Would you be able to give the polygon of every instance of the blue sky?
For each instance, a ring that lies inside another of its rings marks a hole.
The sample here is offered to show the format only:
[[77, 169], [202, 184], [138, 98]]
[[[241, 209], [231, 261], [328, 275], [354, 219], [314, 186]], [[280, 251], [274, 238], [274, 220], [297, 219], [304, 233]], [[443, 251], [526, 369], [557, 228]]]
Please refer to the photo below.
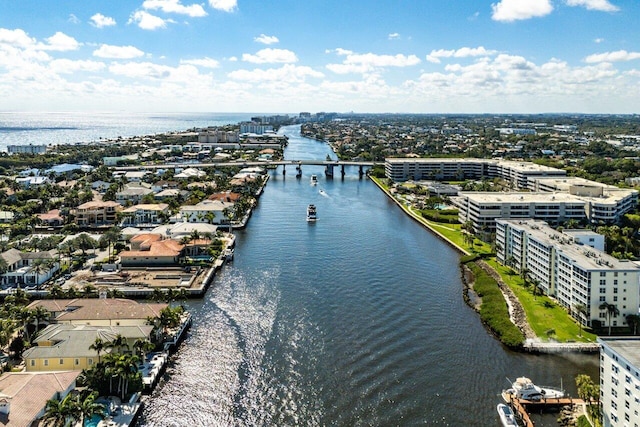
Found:
[[558, 112], [603, 113], [640, 113], [640, 0], [271, 0], [208, 0], [197, 2], [182, 0], [95, 1], [91, 0], [0, 0], [0, 111], [45, 111], [238, 112], [291, 113], [306, 111], [421, 113], [535, 113]]

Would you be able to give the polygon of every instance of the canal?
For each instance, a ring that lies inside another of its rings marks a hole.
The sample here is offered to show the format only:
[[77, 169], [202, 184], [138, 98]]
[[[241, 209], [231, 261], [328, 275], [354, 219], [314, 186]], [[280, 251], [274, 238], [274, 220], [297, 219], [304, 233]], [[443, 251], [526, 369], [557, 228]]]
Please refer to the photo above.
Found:
[[[476, 313], [464, 303], [457, 253], [406, 216], [370, 180], [358, 178], [357, 168], [347, 169], [346, 177], [327, 180], [323, 168], [307, 166], [298, 180], [292, 166], [283, 177], [281, 169], [271, 171], [270, 180], [246, 229], [238, 233], [235, 260], [222, 269], [204, 299], [187, 303], [194, 316], [193, 328], [148, 403], [137, 425], [144, 426], [411, 426], [499, 426], [495, 405], [500, 402], [499, 392], [518, 376], [528, 376], [537, 383], [565, 387], [575, 396], [574, 376], [587, 372], [597, 381], [597, 355], [536, 356], [511, 352], [485, 331]], [[326, 144], [300, 137], [297, 125], [282, 129], [290, 138], [286, 159], [322, 159], [333, 154]], [[318, 222], [306, 223], [306, 208], [310, 202], [317, 206]], [[555, 425], [556, 415], [534, 416], [537, 426]], [[312, 173], [320, 178], [317, 187], [309, 184]]]

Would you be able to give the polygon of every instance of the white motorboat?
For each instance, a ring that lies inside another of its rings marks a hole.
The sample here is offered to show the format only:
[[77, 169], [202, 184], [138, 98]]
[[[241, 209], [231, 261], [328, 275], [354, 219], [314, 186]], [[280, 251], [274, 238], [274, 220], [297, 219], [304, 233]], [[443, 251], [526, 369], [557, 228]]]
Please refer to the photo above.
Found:
[[503, 398], [508, 403], [512, 398], [516, 398], [525, 400], [538, 401], [544, 399], [550, 399], [561, 398], [565, 396], [565, 391], [559, 388], [544, 386], [543, 387], [535, 385], [528, 377], [519, 377], [512, 383], [512, 387], [502, 392]]
[[310, 181], [311, 185], [316, 185], [318, 181], [317, 176], [315, 175], [311, 175]]
[[497, 411], [499, 415], [503, 427], [517, 427], [518, 425], [515, 416], [513, 412], [509, 406], [505, 404], [497, 404]]
[[309, 204], [307, 208], [307, 221], [309, 222], [313, 222], [317, 220], [317, 210], [315, 205], [313, 204]]

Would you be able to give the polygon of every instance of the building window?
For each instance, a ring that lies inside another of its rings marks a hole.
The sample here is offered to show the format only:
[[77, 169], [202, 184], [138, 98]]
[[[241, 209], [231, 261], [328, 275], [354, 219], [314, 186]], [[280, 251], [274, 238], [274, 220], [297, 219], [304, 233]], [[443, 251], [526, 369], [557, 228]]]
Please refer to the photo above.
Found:
[[91, 366], [93, 365], [93, 360], [94, 359], [90, 358], [88, 360], [88, 365]]
[[606, 293], [606, 288], [602, 287], [600, 289], [600, 293], [602, 294]]
[[600, 286], [605, 286], [606, 284], [606, 280], [602, 279], [600, 281]]
[[59, 359], [59, 364], [62, 365], [64, 364], [64, 359]]
[[48, 366], [49, 365], [48, 360], [49, 359], [45, 359], [44, 362], [44, 366]]
[[36, 360], [32, 359], [30, 361], [30, 366], [34, 367], [35, 365], [35, 361]]
[[79, 359], [75, 359], [74, 362], [74, 363], [76, 366], [79, 365]]
[[605, 277], [606, 276], [606, 272], [602, 272], [601, 270], [600, 275], [600, 277]]
[[604, 296], [600, 296], [599, 301], [602, 302], [606, 302], [606, 297]]
[[613, 292], [614, 294], [618, 293], [618, 288], [613, 288]]
[[617, 296], [614, 296], [613, 299], [614, 302], [616, 302], [618, 298]]

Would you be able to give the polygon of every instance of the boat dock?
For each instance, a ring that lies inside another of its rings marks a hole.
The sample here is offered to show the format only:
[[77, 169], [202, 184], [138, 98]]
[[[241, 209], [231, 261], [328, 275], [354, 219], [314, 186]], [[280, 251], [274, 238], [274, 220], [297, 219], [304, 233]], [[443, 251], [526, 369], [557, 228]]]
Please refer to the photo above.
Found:
[[503, 394], [503, 397], [507, 403], [512, 409], [521, 424], [525, 427], [534, 427], [534, 423], [530, 418], [528, 413], [532, 410], [537, 410], [542, 411], [551, 408], [559, 408], [565, 406], [584, 405], [584, 400], [569, 397], [555, 398], [545, 398], [538, 400], [532, 400], [520, 399], [510, 394]]

